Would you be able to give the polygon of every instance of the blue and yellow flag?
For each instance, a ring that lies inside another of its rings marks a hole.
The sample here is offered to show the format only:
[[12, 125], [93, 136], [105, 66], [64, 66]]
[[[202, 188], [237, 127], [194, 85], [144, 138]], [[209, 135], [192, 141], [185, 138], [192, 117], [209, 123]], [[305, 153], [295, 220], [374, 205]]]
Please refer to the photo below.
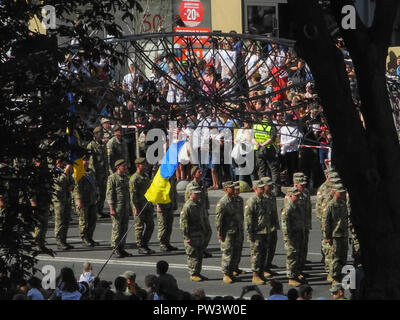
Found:
[[166, 204], [171, 203], [170, 194], [171, 185], [169, 179], [175, 172], [178, 166], [178, 158], [179, 152], [186, 141], [182, 140], [175, 143], [171, 144], [163, 158], [161, 165], [156, 174], [151, 185], [150, 186], [145, 195], [145, 197], [149, 202], [157, 204]]

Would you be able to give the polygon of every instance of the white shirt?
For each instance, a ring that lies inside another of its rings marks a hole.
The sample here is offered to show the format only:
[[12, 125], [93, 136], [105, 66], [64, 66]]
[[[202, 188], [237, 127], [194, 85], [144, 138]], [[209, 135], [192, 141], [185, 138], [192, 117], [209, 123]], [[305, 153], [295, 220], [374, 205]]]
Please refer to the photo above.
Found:
[[301, 132], [299, 131], [297, 126], [282, 126], [279, 130], [280, 139], [281, 147], [281, 154], [283, 155], [287, 153], [288, 152], [294, 152], [298, 151], [302, 136]]
[[135, 78], [135, 74], [129, 73], [128, 74], [124, 76], [123, 80], [123, 84], [126, 85], [128, 91], [132, 91], [133, 90], [133, 86]]

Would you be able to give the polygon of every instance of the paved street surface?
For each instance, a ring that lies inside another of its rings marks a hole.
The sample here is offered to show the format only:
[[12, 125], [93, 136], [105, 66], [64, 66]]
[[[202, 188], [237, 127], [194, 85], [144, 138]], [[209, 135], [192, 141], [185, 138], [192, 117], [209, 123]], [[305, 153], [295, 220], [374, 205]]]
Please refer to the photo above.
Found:
[[[130, 258], [118, 259], [113, 256], [99, 277], [112, 282], [119, 275], [128, 270], [134, 271], [137, 275], [137, 283], [143, 287], [145, 275], [156, 274], [155, 264], [160, 260], [166, 260], [170, 266], [169, 273], [175, 276], [181, 289], [192, 292], [194, 288], [203, 288], [208, 296], [227, 295], [240, 297], [243, 286], [252, 285], [251, 278], [249, 243], [245, 239], [240, 267], [248, 272], [240, 277], [240, 281], [229, 285], [222, 282], [221, 261], [221, 253], [215, 230], [215, 207], [218, 200], [223, 194], [223, 190], [209, 191], [210, 203], [210, 222], [213, 229], [213, 236], [207, 250], [213, 254], [212, 258], [204, 259], [202, 273], [210, 280], [198, 283], [190, 281], [186, 261], [182, 236], [179, 229], [179, 213], [183, 203], [183, 193], [179, 191], [179, 209], [175, 212], [174, 225], [171, 244], [181, 249], [170, 253], [160, 253], [156, 232], [157, 224], [150, 243], [150, 247], [157, 252], [152, 255], [139, 255], [134, 240], [134, 226], [127, 235], [127, 250], [135, 256]], [[83, 262], [88, 261], [93, 264], [95, 275], [111, 255], [110, 241], [111, 231], [111, 219], [98, 219], [94, 240], [101, 243], [100, 247], [90, 248], [83, 247], [79, 235], [77, 217], [74, 213], [68, 235], [68, 243], [72, 244], [75, 248], [69, 251], [58, 251], [55, 258], [45, 255], [39, 255], [39, 269], [44, 265], [55, 265], [58, 274], [61, 268], [65, 266], [73, 267], [77, 279], [81, 273]], [[308, 258], [312, 263], [308, 265], [313, 269], [305, 271], [310, 274], [308, 280], [314, 291], [313, 298], [322, 297], [331, 299], [329, 292], [330, 283], [326, 281], [326, 274], [321, 263], [320, 245], [321, 239], [320, 224], [313, 214], [313, 223], [310, 235]], [[283, 244], [281, 231], [278, 231], [278, 245], [273, 263], [279, 267], [276, 271], [280, 274], [273, 278], [283, 282], [285, 294], [290, 287], [287, 284], [287, 280], [285, 271], [286, 255]], [[53, 224], [51, 219], [47, 236], [48, 247], [57, 251], [54, 237]], [[264, 297], [268, 297], [271, 288], [268, 284], [260, 287]], [[279, 214], [283, 204], [282, 197], [277, 201]], [[240, 194], [246, 201], [253, 193]], [[312, 197], [313, 205], [315, 207], [315, 197]], [[248, 293], [245, 297], [250, 297], [253, 293]], [[351, 259], [351, 251], [349, 251], [349, 262]], [[130, 218], [130, 227], [134, 218]], [[349, 293], [346, 289], [346, 296], [349, 297]], [[104, 208], [108, 212], [108, 205]]]

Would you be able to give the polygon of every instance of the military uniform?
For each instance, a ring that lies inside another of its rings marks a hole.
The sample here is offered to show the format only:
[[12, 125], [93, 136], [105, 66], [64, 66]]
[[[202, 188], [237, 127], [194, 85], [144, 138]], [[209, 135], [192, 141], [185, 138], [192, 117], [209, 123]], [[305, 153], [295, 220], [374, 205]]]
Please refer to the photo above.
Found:
[[172, 203], [166, 204], [159, 204], [157, 207], [158, 232], [158, 238], [160, 245], [162, 251], [169, 251], [176, 250], [178, 249], [170, 245], [170, 240], [172, 232], [173, 222], [174, 217], [173, 215], [175, 210], [177, 210], [177, 200], [176, 179], [175, 175], [169, 179], [171, 186], [169, 195]]
[[[348, 243], [348, 212], [346, 202], [343, 200], [337, 200], [333, 198], [327, 205], [325, 209], [323, 224], [323, 233], [324, 239], [328, 239], [332, 241], [329, 252], [331, 263], [329, 267], [329, 276], [335, 281], [341, 281], [341, 273], [343, 266], [347, 263]], [[344, 187], [340, 184], [333, 185], [333, 190], [339, 192], [345, 192]]]
[[108, 177], [107, 183], [106, 196], [107, 201], [111, 206], [112, 204], [117, 215], [111, 216], [112, 222], [112, 228], [111, 245], [114, 249], [120, 242], [120, 244], [117, 250], [119, 252], [123, 252], [126, 241], [126, 237], [121, 241], [122, 237], [128, 230], [130, 206], [129, 187], [129, 182], [128, 178], [126, 174], [120, 175], [116, 172]]
[[[190, 199], [185, 202], [180, 215], [180, 229], [183, 235], [185, 242], [185, 249], [187, 256], [188, 267], [190, 275], [200, 277], [200, 274], [202, 266], [203, 253], [205, 241], [204, 240], [206, 229], [203, 218], [204, 212], [203, 205], [199, 202], [195, 202]], [[201, 189], [194, 186], [188, 190], [191, 192], [202, 193]], [[190, 243], [185, 241], [190, 240]]]
[[[239, 215], [239, 234], [238, 236], [236, 249], [239, 254], [235, 254], [233, 258], [232, 264], [233, 264], [234, 275], [241, 273], [242, 273], [240, 269], [239, 268], [243, 246], [244, 238], [244, 202], [243, 198], [239, 195], [235, 195], [234, 198]], [[239, 189], [240, 191], [240, 184], [239, 182], [235, 182], [235, 189]]]
[[66, 245], [67, 236], [71, 215], [72, 206], [71, 199], [71, 192], [74, 187], [74, 180], [71, 174], [66, 174], [61, 168], [55, 167], [56, 172], [56, 176], [53, 187], [54, 191], [52, 199], [55, 217], [55, 225], [54, 227], [56, 243], [62, 247]]
[[[238, 202], [234, 199], [233, 194], [231, 197], [224, 195], [218, 202], [216, 206], [216, 215], [215, 219], [217, 235], [220, 239], [221, 250], [222, 254], [221, 262], [222, 272], [229, 277], [233, 277], [233, 272], [237, 270], [236, 261], [241, 260], [237, 257], [241, 255], [240, 236], [241, 238], [241, 221], [243, 214], [243, 210], [238, 206]], [[225, 182], [223, 185], [224, 188], [234, 188], [234, 184], [231, 182]]]
[[[97, 215], [97, 208], [96, 203], [98, 192], [96, 181], [94, 173], [91, 169], [88, 169], [82, 178], [77, 182], [73, 193], [76, 206], [78, 211], [79, 221], [79, 228], [80, 236], [83, 242], [88, 245], [94, 245], [93, 235], [96, 227]], [[78, 200], [80, 199], [82, 203], [82, 206], [79, 210], [78, 205]]]
[[[249, 236], [251, 255], [251, 266], [253, 273], [253, 279], [259, 279], [264, 280], [264, 275], [263, 273], [265, 265], [268, 246], [268, 238], [271, 227], [271, 216], [272, 208], [263, 195], [261, 197], [254, 195], [247, 200], [245, 207], [245, 227]], [[260, 181], [253, 181], [253, 187], [263, 188], [265, 184]]]
[[[140, 215], [136, 217], [135, 224], [135, 236], [138, 248], [141, 249], [148, 249], [148, 244], [151, 238], [154, 228], [154, 221], [153, 217], [154, 209], [152, 204], [148, 203], [146, 207]], [[137, 172], [132, 175], [129, 181], [129, 189], [131, 198], [131, 202], [132, 210], [135, 210], [136, 207], [138, 211], [137, 214], [143, 209], [147, 202], [146, 198], [144, 196], [150, 185], [150, 180], [146, 174], [142, 175]]]
[[97, 201], [96, 199], [97, 212], [99, 215], [103, 215], [103, 210], [105, 199], [107, 180], [108, 174], [107, 151], [106, 144], [102, 141], [95, 139], [88, 144], [87, 148], [91, 153], [89, 161], [89, 168], [93, 171], [97, 186], [99, 195]]
[[[189, 189], [193, 187], [193, 186], [197, 186], [201, 188], [201, 196], [200, 203], [203, 209], [202, 219], [206, 229], [205, 231], [204, 238], [204, 249], [206, 249], [207, 248], [212, 235], [212, 231], [211, 226], [209, 220], [209, 215], [208, 211], [210, 208], [209, 200], [208, 195], [208, 191], [207, 187], [202, 184], [201, 182], [199, 183], [194, 180], [193, 180], [187, 185], [185, 193], [185, 200], [186, 202], [189, 198]], [[209, 257], [212, 254], [208, 254]]]
[[115, 172], [116, 170], [114, 163], [118, 160], [121, 159], [125, 160], [126, 164], [129, 169], [130, 165], [130, 159], [126, 142], [124, 140], [120, 141], [115, 135], [114, 137], [110, 139], [107, 143], [107, 154], [110, 173], [111, 174]]
[[301, 274], [303, 245], [304, 245], [304, 235], [305, 229], [304, 218], [302, 210], [298, 203], [294, 203], [289, 199], [289, 195], [292, 194], [299, 196], [300, 193], [295, 187], [287, 191], [283, 208], [281, 213], [283, 238], [285, 247], [287, 254], [286, 265], [287, 277], [291, 280], [298, 280]]

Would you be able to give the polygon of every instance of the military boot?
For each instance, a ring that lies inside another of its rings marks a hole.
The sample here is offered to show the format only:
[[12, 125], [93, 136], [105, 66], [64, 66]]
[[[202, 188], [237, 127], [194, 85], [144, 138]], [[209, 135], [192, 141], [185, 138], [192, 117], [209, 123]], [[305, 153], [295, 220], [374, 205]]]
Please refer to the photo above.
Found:
[[265, 284], [265, 281], [261, 278], [257, 272], [253, 272], [252, 283], [253, 283], [257, 285], [261, 285]]
[[204, 280], [198, 275], [191, 275], [190, 278], [191, 281], [199, 282]]
[[328, 273], [327, 279], [325, 279], [329, 282], [333, 282], [334, 280]]
[[234, 282], [234, 281], [233, 277], [228, 274], [224, 274], [223, 278], [223, 282], [227, 284], [230, 284]]
[[271, 277], [273, 275], [268, 271], [264, 271], [263, 274], [264, 278], [266, 278], [266, 279]]
[[233, 276], [236, 276], [246, 274], [246, 271], [240, 269], [236, 269], [238, 270], [232, 272]]
[[302, 286], [301, 285], [302, 283], [297, 280], [299, 279], [289, 279], [289, 283], [288, 281], [289, 286], [296, 287]]

